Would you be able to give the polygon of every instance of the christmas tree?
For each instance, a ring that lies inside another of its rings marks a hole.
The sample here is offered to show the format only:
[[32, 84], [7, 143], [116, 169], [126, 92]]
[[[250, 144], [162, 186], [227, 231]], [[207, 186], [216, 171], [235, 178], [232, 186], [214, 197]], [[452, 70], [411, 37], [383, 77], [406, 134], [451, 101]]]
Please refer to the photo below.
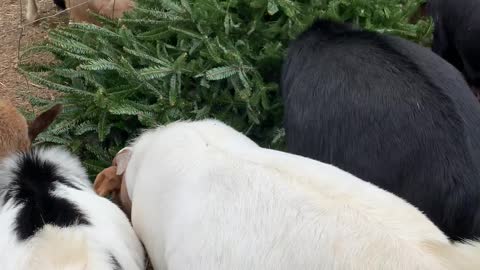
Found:
[[[49, 53], [54, 55], [56, 62], [49, 64], [39, 63], [24, 65], [20, 68], [32, 82], [60, 92], [61, 96], [55, 101], [64, 104], [64, 112], [52, 128], [39, 136], [37, 143], [63, 144], [80, 156], [92, 175], [110, 164], [113, 156], [143, 129], [182, 119], [199, 119], [211, 117], [224, 121], [243, 132], [263, 146], [281, 149], [283, 145], [282, 112], [278, 85], [283, 57], [290, 41], [319, 17], [351, 22], [364, 28], [403, 37], [428, 46], [432, 30], [431, 21], [424, 19], [411, 24], [411, 18], [415, 15], [422, 0], [167, 0], [136, 0], [136, 9], [117, 21], [96, 16], [104, 25], [75, 24], [51, 30], [47, 42], [30, 47], [23, 54]], [[50, 107], [51, 101], [32, 98], [32, 105]]]

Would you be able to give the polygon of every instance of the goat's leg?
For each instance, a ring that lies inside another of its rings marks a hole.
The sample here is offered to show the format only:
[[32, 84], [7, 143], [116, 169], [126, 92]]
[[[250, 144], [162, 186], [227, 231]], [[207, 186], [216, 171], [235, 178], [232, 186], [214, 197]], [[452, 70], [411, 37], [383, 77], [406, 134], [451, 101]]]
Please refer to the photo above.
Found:
[[38, 8], [36, 2], [36, 0], [25, 0], [27, 1], [26, 6], [26, 20], [29, 22], [31, 22], [37, 19], [38, 17]]

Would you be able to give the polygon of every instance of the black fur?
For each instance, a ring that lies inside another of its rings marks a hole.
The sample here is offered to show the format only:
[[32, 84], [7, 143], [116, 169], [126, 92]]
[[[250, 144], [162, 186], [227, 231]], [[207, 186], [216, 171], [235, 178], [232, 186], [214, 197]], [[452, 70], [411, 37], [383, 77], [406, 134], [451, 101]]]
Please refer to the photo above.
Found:
[[76, 225], [89, 225], [87, 218], [73, 203], [65, 199], [54, 196], [51, 194], [57, 184], [61, 184], [76, 188], [77, 187], [62, 175], [56, 165], [50, 162], [42, 160], [39, 156], [37, 151], [33, 150], [31, 152], [21, 155], [18, 161], [18, 168], [14, 171], [12, 180], [8, 186], [5, 197], [5, 201], [13, 200], [16, 205], [21, 205], [21, 209], [15, 221], [15, 232], [20, 240], [25, 240], [31, 237], [46, 224], [56, 225], [62, 227]]
[[343, 24], [320, 19], [290, 45], [283, 69], [281, 86], [284, 105], [284, 121], [288, 151], [334, 165], [402, 197], [420, 209], [443, 231], [453, 240], [470, 239], [480, 235], [480, 108], [462, 76], [455, 68], [427, 49], [403, 39], [355, 29]]
[[464, 74], [468, 82], [473, 86], [480, 89], [480, 1], [476, 0], [430, 0], [427, 6], [427, 14], [432, 15], [434, 23], [434, 37], [432, 47], [433, 51], [451, 63]]
[[110, 259], [114, 267], [113, 270], [123, 270], [123, 269], [118, 261], [113, 254], [110, 253]]
[[53, 0], [54, 4], [61, 9], [64, 10], [66, 9], [66, 5], [65, 0]]

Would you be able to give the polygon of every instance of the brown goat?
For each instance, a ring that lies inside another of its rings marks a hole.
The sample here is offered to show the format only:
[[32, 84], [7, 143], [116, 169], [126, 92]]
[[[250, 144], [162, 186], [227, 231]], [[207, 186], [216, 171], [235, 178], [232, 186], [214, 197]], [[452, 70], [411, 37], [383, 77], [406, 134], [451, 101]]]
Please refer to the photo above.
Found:
[[[103, 197], [110, 196], [113, 202], [119, 206], [119, 208], [123, 210], [129, 219], [131, 219], [131, 211], [132, 203], [128, 195], [124, 179], [124, 174], [126, 169], [127, 163], [130, 158], [131, 152], [127, 146], [118, 152], [112, 162], [112, 166], [105, 169], [98, 174], [94, 182], [94, 189], [97, 194]], [[153, 267], [147, 253], [146, 264], [147, 262], [147, 270], [153, 270]]]
[[112, 201], [118, 205], [127, 215], [130, 219], [131, 209], [131, 202], [128, 195], [123, 177], [126, 169], [127, 164], [126, 160], [128, 160], [131, 154], [131, 150], [124, 148], [118, 152], [115, 158], [113, 159], [112, 166], [108, 167], [98, 174], [94, 182], [94, 189], [97, 194], [104, 197], [110, 195], [112, 196]]
[[[67, 8], [72, 8], [70, 11], [70, 19], [74, 22], [86, 22], [94, 24], [98, 24], [98, 22], [89, 14], [88, 10], [89, 10], [103, 16], [111, 18], [118, 18], [122, 17], [125, 12], [130, 11], [133, 7], [133, 2], [130, 0], [66, 0]], [[86, 6], [80, 4], [88, 2]]]
[[[115, 18], [119, 18], [123, 16], [124, 12], [129, 11], [133, 8], [134, 5], [132, 0], [53, 0], [56, 5], [61, 9], [68, 9], [70, 13], [69, 15], [72, 22], [84, 22], [98, 24], [98, 22], [89, 14], [88, 10], [106, 17]], [[27, 21], [31, 22], [39, 18], [38, 9], [36, 2], [38, 0], [27, 0], [26, 9], [26, 17]]]
[[23, 115], [8, 101], [0, 100], [0, 159], [11, 153], [18, 151], [25, 151], [29, 149], [32, 141], [36, 138], [38, 134], [45, 130], [53, 121], [62, 110], [62, 105], [58, 104], [39, 115], [31, 122], [27, 122]]

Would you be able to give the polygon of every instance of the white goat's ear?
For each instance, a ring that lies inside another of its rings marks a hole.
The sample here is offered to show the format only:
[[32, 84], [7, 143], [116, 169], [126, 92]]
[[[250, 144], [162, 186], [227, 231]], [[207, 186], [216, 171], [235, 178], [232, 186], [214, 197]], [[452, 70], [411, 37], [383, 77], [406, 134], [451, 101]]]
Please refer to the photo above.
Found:
[[118, 152], [113, 161], [113, 165], [117, 167], [116, 175], [120, 175], [124, 174], [130, 160], [132, 153], [132, 148], [130, 147], [125, 147]]

